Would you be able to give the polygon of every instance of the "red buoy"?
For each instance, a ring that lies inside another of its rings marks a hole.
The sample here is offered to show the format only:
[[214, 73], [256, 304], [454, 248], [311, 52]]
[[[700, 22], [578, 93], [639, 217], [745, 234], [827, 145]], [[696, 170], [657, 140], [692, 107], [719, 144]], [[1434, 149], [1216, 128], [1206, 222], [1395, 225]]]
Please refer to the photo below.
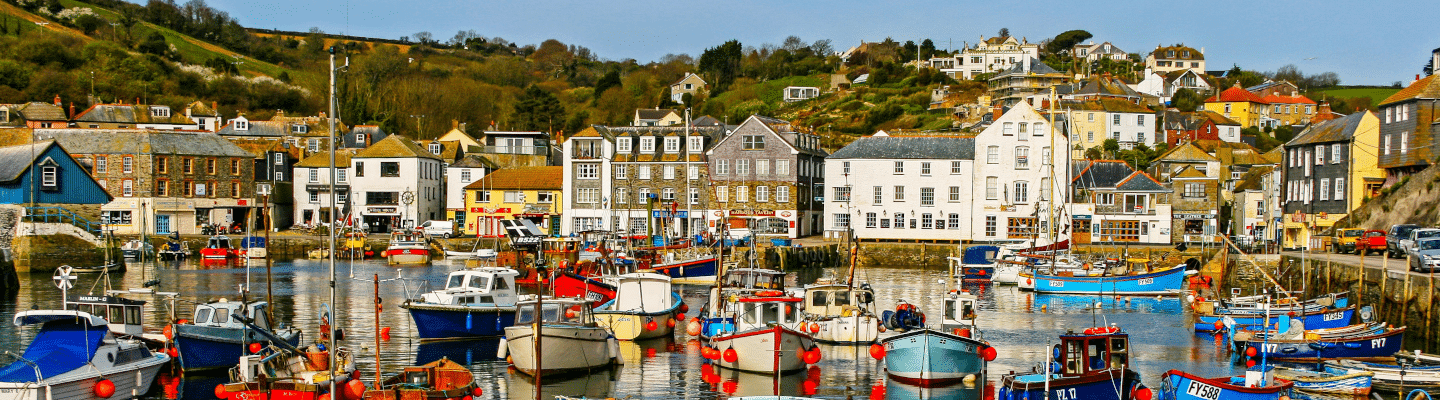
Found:
[[249, 345], [249, 349], [250, 353], [256, 353], [260, 352], [263, 347], [260, 343], [252, 343]]
[[699, 336], [701, 332], [701, 324], [697, 321], [692, 320], [687, 326], [686, 333], [691, 336]]
[[677, 325], [675, 319], [671, 318], [672, 319], [667, 319], [667, 320], [666, 324], [667, 328], [673, 328]]
[[1224, 325], [1222, 321], [1218, 320], [1213, 324], [1215, 331], [1219, 331], [1224, 329]]
[[360, 380], [351, 380], [346, 382], [343, 395], [347, 398], [353, 400], [358, 400], [363, 398], [366, 390], [364, 383]]
[[986, 346], [980, 353], [987, 362], [994, 361], [998, 356], [998, 351], [993, 347]]
[[215, 397], [219, 399], [229, 399], [229, 393], [225, 388], [224, 384], [217, 384], [214, 390]]
[[877, 343], [871, 345], [869, 351], [870, 355], [877, 360], [885, 358], [886, 352], [885, 347], [882, 345]]
[[734, 348], [729, 348], [724, 351], [723, 355], [724, 361], [730, 363], [734, 363], [738, 361], [738, 355]]
[[1141, 387], [1134, 392], [1134, 400], [1152, 400], [1153, 396], [1152, 392], [1149, 388], [1145, 387]]
[[1245, 351], [1246, 356], [1250, 357], [1254, 357], [1257, 355], [1258, 351], [1255, 347], [1248, 347]]
[[97, 382], [93, 388], [93, 391], [96, 396], [103, 398], [108, 398], [115, 394], [116, 388], [114, 383], [107, 379], [102, 379]]
[[809, 364], [816, 364], [821, 360], [822, 356], [818, 346], [812, 348], [806, 352], [805, 362]]
[[658, 329], [658, 325], [654, 320], [650, 320], [645, 326], [646, 331], [653, 331]]
[[482, 397], [483, 393], [483, 389], [479, 387], [475, 387], [477, 388], [472, 389], [472, 396], [475, 397]]

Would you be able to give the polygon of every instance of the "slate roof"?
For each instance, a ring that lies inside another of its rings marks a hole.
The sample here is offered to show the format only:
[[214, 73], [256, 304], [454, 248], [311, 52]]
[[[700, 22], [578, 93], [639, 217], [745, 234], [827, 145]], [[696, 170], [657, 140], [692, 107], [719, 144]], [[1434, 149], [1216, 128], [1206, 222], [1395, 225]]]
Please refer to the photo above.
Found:
[[485, 177], [466, 186], [465, 189], [476, 189], [499, 190], [511, 189], [516, 190], [530, 190], [543, 189], [558, 190], [563, 188], [563, 166], [545, 166], [543, 167], [531, 167], [511, 169], [502, 169], [489, 173]]
[[1199, 115], [1209, 119], [1217, 125], [1233, 125], [1238, 126], [1240, 123], [1222, 115], [1222, 114], [1207, 110], [1198, 112]]
[[677, 110], [669, 109], [636, 109], [636, 118], [646, 120], [657, 120], [665, 118], [668, 115], [672, 113], [679, 115]]
[[1186, 161], [1220, 161], [1196, 145], [1196, 141], [1190, 141], [1171, 148], [1161, 155], [1155, 158], [1157, 160]]
[[1197, 112], [1166, 111], [1164, 114], [1164, 129], [1168, 130], [1185, 131], [1193, 131], [1199, 129], [1201, 124], [1205, 119]]
[[[1169, 46], [1157, 47], [1151, 54], [1157, 59], [1162, 59], [1173, 60], [1177, 59], [1184, 60], [1205, 60], [1204, 55], [1200, 52], [1191, 47], [1180, 45], [1182, 46]], [[1167, 54], [1171, 50], [1175, 51], [1173, 58]], [[1189, 57], [1186, 56], [1188, 50]]]
[[189, 111], [191, 116], [197, 116], [214, 117], [219, 116], [218, 112], [208, 105], [200, 101], [193, 101], [184, 108]]
[[691, 126], [722, 126], [725, 124], [723, 122], [715, 118], [708, 115], [707, 115], [696, 118], [691, 121]]
[[181, 132], [161, 130], [113, 129], [82, 129], [39, 129], [35, 131], [36, 137], [42, 139], [54, 139], [72, 154], [155, 154], [253, 158], [253, 154], [237, 146], [221, 136], [207, 132]]
[[1121, 181], [1116, 187], [1116, 192], [1165, 192], [1170, 190], [1143, 171], [1136, 171]]
[[1419, 80], [1381, 101], [1377, 106], [1384, 106], [1390, 104], [1418, 98], [1429, 99], [1433, 99], [1440, 98], [1440, 79], [1435, 78], [1438, 75], [1430, 75]]
[[356, 134], [365, 134], [369, 143], [374, 144], [384, 140], [390, 135], [384, 131], [379, 126], [371, 125], [357, 125], [350, 130], [349, 134], [344, 135], [343, 142], [345, 148], [352, 148], [359, 149], [366, 148], [367, 144], [356, 140]]
[[285, 141], [281, 138], [273, 138], [267, 137], [259, 138], [237, 137], [229, 139], [232, 143], [252, 154], [257, 158], [262, 158], [266, 156], [266, 152], [273, 151], [285, 151], [279, 148]]
[[1309, 144], [1343, 142], [1351, 141], [1363, 118], [1370, 111], [1364, 111], [1351, 114], [1342, 118], [1326, 121], [1311, 125], [1295, 136], [1292, 140], [1284, 145], [1288, 147]]
[[1035, 58], [1030, 57], [1030, 71], [1025, 71], [1023, 61], [1016, 62], [1009, 68], [997, 74], [996, 77], [1017, 74], [1060, 74], [1060, 72], [1052, 68]]
[[975, 145], [973, 137], [872, 137], [860, 138], [850, 144], [830, 155], [827, 159], [929, 159], [974, 160]]
[[[307, 168], [329, 168], [330, 164], [329, 155], [329, 151], [320, 151], [302, 160], [294, 165], [294, 167]], [[339, 168], [348, 168], [352, 165], [351, 162], [352, 157], [356, 154], [357, 150], [353, 149], [337, 149], [335, 154], [335, 165]]]
[[1207, 74], [1198, 73], [1189, 69], [1184, 69], [1180, 70], [1176, 70], [1165, 73], [1165, 81], [1171, 84], [1187, 73], [1195, 75], [1213, 88], [1216, 84], [1214, 78]]
[[1258, 166], [1247, 171], [1236, 184], [1233, 191], [1237, 193], [1249, 190], [1263, 190], [1263, 180], [1264, 176], [1269, 174], [1274, 170], [1274, 166]]
[[356, 153], [352, 158], [427, 158], [440, 160], [440, 157], [421, 147], [413, 141], [401, 135], [389, 135], [389, 136]]
[[[607, 138], [632, 137], [631, 151], [627, 154], [616, 151], [614, 162], [631, 162], [660, 161], [665, 154], [663, 147], [663, 139], [657, 139], [653, 151], [647, 153], [641, 151], [638, 138], [647, 136], [658, 137], [665, 137], [669, 136], [682, 137], [686, 135], [687, 128], [683, 126], [656, 127], [650, 126], [604, 126], [596, 125], [591, 128], [596, 130], [597, 135]], [[707, 127], [689, 127], [689, 135], [705, 137], [703, 149], [707, 151], [724, 138], [725, 130], [723, 126], [709, 126]], [[691, 161], [699, 161], [699, 154], [692, 154]], [[682, 152], [687, 149], [687, 144], [681, 142]], [[678, 152], [670, 154], [678, 157]]]
[[248, 129], [244, 130], [237, 130], [235, 127], [235, 120], [230, 120], [223, 126], [216, 133], [222, 136], [250, 136], [273, 137], [281, 137], [291, 135], [291, 124], [273, 121], [248, 121]]
[[1135, 172], [1126, 162], [1117, 160], [1076, 160], [1071, 162], [1072, 185], [1077, 188], [1089, 189], [1096, 188], [1113, 188]]
[[1121, 80], [1096, 75], [1077, 83], [1080, 88], [1071, 93], [1075, 95], [1100, 95], [1115, 96], [1140, 97], [1141, 94], [1132, 89]]
[[1248, 102], [1266, 104], [1265, 100], [1251, 92], [1244, 89], [1237, 85], [1220, 92], [1217, 101], [1217, 96], [1213, 96], [1205, 100], [1205, 102]]
[[1206, 174], [1199, 171], [1192, 166], [1186, 165], [1179, 171], [1172, 175], [1171, 179], [1198, 178], [1209, 178]]
[[450, 165], [451, 168], [485, 168], [493, 170], [500, 167], [497, 164], [487, 158], [477, 154], [470, 154], [462, 158], [458, 161]]
[[1072, 110], [1085, 111], [1097, 111], [1131, 113], [1152, 113], [1153, 111], [1146, 107], [1126, 100], [1110, 98], [1098, 98], [1079, 101], [1062, 101], [1061, 107], [1068, 107]]
[[55, 144], [55, 140], [46, 140], [28, 144], [0, 147], [0, 182], [13, 182], [20, 178], [23, 174], [50, 146]]
[[153, 117], [150, 109], [164, 106], [142, 105], [108, 104], [96, 104], [73, 118], [78, 122], [115, 123], [148, 124], [164, 124], [191, 125], [196, 124], [192, 119], [184, 115], [182, 110], [171, 109], [168, 118], [158, 117]]
[[25, 120], [32, 121], [69, 121], [65, 111], [60, 107], [50, 103], [38, 102], [29, 102], [15, 108]]

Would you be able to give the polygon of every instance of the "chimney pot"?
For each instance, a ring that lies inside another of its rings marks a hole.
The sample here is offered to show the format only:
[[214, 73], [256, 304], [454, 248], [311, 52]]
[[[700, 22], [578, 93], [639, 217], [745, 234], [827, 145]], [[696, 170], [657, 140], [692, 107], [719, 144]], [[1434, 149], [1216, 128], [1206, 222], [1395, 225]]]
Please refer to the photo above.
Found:
[[61, 97], [57, 94], [54, 99], [54, 103], [53, 104], [58, 107], [62, 106], [62, 101]]

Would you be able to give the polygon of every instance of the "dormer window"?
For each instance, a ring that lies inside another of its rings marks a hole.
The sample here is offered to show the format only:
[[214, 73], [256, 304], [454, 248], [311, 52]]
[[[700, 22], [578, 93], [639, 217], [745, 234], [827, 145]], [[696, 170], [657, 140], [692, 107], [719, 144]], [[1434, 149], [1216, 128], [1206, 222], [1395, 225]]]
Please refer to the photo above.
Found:
[[151, 113], [152, 117], [165, 118], [169, 118], [171, 115], [170, 109], [167, 107], [151, 107]]
[[248, 131], [249, 127], [248, 120], [240, 119], [234, 120], [234, 130], [239, 131]]
[[366, 142], [366, 135], [362, 133], [355, 135], [355, 143], [358, 145], [364, 145]]
[[1189, 52], [1188, 50], [1183, 52], [1183, 57], [1185, 58], [1189, 58], [1191, 57], [1190, 50]]
[[308, 133], [308, 126], [301, 124], [292, 125], [291, 132], [299, 134], [303, 134]]
[[1167, 58], [1174, 58], [1175, 54], [1176, 53], [1172, 50], [1171, 50], [1167, 52]]
[[432, 142], [427, 146], [430, 152], [436, 155], [440, 155], [442, 151], [442, 145], [437, 142]]
[[41, 180], [41, 186], [42, 190], [59, 190], [58, 180], [59, 182], [59, 166], [51, 159], [48, 158], [40, 164]]

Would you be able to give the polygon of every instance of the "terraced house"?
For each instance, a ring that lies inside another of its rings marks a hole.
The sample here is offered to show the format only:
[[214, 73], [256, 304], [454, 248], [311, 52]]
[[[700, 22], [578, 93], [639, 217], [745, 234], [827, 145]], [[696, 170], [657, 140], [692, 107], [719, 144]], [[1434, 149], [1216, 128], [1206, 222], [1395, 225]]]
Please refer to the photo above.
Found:
[[1170, 235], [1172, 211], [1169, 201], [1173, 191], [1144, 172], [1133, 170], [1125, 161], [1111, 160], [1077, 160], [1070, 163], [1071, 179], [1070, 185], [1071, 199], [1070, 208], [1072, 237], [1075, 244], [1104, 243], [1140, 243], [1169, 244], [1171, 239]]
[[201, 130], [201, 125], [183, 113], [177, 112], [168, 106], [162, 105], [120, 104], [97, 104], [73, 117], [75, 126], [79, 128], [104, 129], [145, 129], [168, 130]]
[[1300, 133], [1284, 146], [1284, 184], [1281, 188], [1284, 212], [1282, 246], [1286, 248], [1297, 248], [1319, 246], [1311, 238], [1360, 206], [1365, 198], [1377, 196], [1385, 175], [1377, 166], [1374, 149], [1381, 136], [1380, 119], [1370, 112], [1357, 112], [1342, 118], [1313, 125]]
[[1440, 79], [1435, 74], [1419, 79], [1400, 91], [1380, 102], [1378, 108], [1380, 121], [1379, 166], [1387, 171], [1386, 186], [1393, 184], [1401, 179], [1421, 170], [1437, 159], [1436, 147], [1440, 138], [1435, 133], [1440, 130], [1440, 122], [1437, 118], [1437, 102], [1440, 98]]
[[853, 231], [856, 239], [866, 241], [907, 240], [956, 241], [973, 239], [973, 233], [966, 230], [975, 205], [972, 188], [974, 177], [974, 139], [970, 137], [919, 137], [891, 136], [882, 132], [869, 137], [860, 138], [829, 156], [825, 164], [825, 174], [832, 187], [825, 206], [827, 216], [825, 238], [841, 240]]
[[[671, 235], [700, 233], [708, 226], [707, 214], [719, 208], [712, 199], [705, 155], [724, 135], [723, 127], [597, 127], [595, 137], [583, 132], [573, 137], [566, 156], [566, 179], [573, 183], [575, 194], [573, 208], [576, 218], [589, 218], [568, 223], [572, 229], [577, 222], [581, 228], [611, 226], [617, 231], [632, 235], [660, 234], [667, 232]], [[608, 168], [603, 156], [609, 149], [607, 142], [614, 145]]]
[[1157, 120], [1152, 110], [1134, 102], [1113, 98], [1096, 98], [1083, 101], [1064, 101], [1059, 104], [1059, 108], [1065, 110], [1072, 127], [1070, 134], [1071, 143], [1081, 150], [1104, 145], [1104, 140], [1113, 139], [1117, 141], [1121, 149], [1130, 149], [1142, 144], [1151, 147], [1155, 146], [1157, 139], [1156, 130]]
[[817, 234], [823, 230], [822, 215], [824, 211], [823, 191], [825, 186], [824, 167], [827, 152], [820, 148], [819, 136], [795, 130], [787, 121], [752, 115], [706, 152], [715, 187], [713, 200], [719, 207], [709, 216], [715, 220], [724, 220], [732, 230], [748, 230], [758, 236], [794, 238]]

